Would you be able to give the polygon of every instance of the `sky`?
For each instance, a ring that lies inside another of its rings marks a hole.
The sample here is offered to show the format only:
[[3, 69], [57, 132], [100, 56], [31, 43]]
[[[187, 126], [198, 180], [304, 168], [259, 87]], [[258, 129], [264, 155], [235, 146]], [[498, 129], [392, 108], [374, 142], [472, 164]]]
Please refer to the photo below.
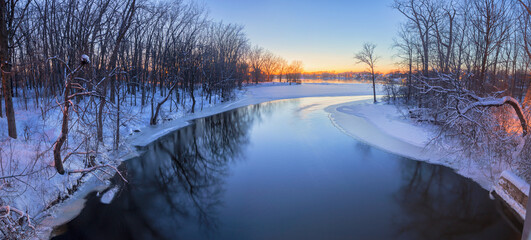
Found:
[[375, 52], [381, 57], [376, 67], [376, 71], [387, 72], [396, 68], [394, 64], [396, 59], [392, 45], [400, 23], [404, 21], [404, 17], [391, 7], [393, 0], [333, 0], [325, 1], [291, 0], [204, 0], [206, 6], [209, 10], [209, 16], [214, 20], [243, 25], [249, 39], [253, 45], [258, 45], [284, 58], [289, 61], [298, 60], [302, 61], [306, 72], [325, 71], [334, 71], [338, 72], [367, 70], [363, 64], [356, 64], [354, 54], [360, 50], [364, 42], [371, 42], [377, 45]]

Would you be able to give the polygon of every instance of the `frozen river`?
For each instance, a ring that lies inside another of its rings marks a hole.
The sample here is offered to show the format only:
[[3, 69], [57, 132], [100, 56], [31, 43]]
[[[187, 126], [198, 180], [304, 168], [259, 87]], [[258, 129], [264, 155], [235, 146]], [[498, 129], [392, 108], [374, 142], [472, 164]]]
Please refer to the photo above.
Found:
[[99, 195], [91, 194], [81, 214], [65, 226], [66, 232], [54, 239], [519, 239], [519, 234], [513, 230], [500, 213], [500, 203], [489, 199], [488, 192], [472, 181], [458, 175], [448, 168], [411, 160], [373, 148], [346, 135], [333, 125], [324, 109], [330, 102], [351, 101], [353, 97], [320, 97], [275, 101], [241, 108], [196, 120], [190, 125], [167, 135], [145, 147], [142, 156], [125, 162], [122, 167], [126, 170], [129, 181], [126, 185], [115, 179], [120, 188], [115, 197], [109, 204], [101, 203]]

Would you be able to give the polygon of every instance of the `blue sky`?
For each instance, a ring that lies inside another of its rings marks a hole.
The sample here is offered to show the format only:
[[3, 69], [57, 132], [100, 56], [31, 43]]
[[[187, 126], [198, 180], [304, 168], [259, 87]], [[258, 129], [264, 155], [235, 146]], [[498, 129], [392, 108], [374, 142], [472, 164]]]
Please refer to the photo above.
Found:
[[372, 42], [377, 45], [376, 52], [382, 57], [376, 70], [387, 71], [394, 68], [392, 56], [394, 52], [391, 47], [400, 22], [403, 22], [403, 17], [395, 10], [391, 8], [393, 0], [374, 0], [364, 1], [358, 0], [314, 1], [292, 0], [264, 0], [260, 1], [246, 0], [204, 0], [206, 6], [212, 19], [243, 25], [252, 44], [261, 46], [289, 60], [302, 60], [306, 71], [334, 70], [338, 71], [363, 70], [365, 66], [355, 63], [353, 56], [361, 47], [364, 42]]

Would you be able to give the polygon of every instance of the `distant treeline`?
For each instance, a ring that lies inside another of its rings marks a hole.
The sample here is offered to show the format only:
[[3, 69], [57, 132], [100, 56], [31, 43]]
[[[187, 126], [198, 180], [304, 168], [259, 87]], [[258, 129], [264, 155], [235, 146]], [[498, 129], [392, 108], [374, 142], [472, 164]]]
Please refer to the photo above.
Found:
[[[302, 76], [303, 79], [333, 79], [354, 80], [370, 80], [372, 76], [370, 72], [343, 72], [339, 73], [333, 72], [312, 72], [308, 73], [303, 73]], [[380, 74], [376, 73], [378, 80], [382, 80], [387, 77], [391, 76], [392, 75], [384, 74]]]

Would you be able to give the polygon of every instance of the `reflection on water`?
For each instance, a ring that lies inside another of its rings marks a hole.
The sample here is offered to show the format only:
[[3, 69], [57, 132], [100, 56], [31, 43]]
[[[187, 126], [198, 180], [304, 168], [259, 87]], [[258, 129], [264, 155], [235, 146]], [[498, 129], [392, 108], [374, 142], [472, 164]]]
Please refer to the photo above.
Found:
[[90, 195], [86, 206], [78, 217], [66, 225], [67, 232], [55, 239], [370, 239], [506, 239], [517, 234], [504, 224], [494, 208], [494, 202], [488, 199], [487, 193], [476, 184], [455, 174], [449, 169], [401, 158], [356, 141], [334, 128], [323, 109], [334, 97], [279, 101], [246, 107], [197, 120], [193, 124], [168, 135], [146, 147], [142, 156], [126, 162], [122, 167], [126, 169], [129, 184], [125, 185], [110, 204], [102, 204], [96, 194]]
[[[209, 233], [217, 227], [216, 210], [220, 203], [220, 196], [223, 192], [223, 177], [227, 175], [229, 162], [240, 157], [242, 147], [248, 144], [248, 128], [256, 121], [260, 121], [262, 114], [269, 112], [276, 103], [255, 105], [197, 120], [191, 125], [166, 136], [142, 149], [145, 152], [140, 159], [134, 159], [126, 162], [127, 174], [130, 183], [124, 186], [110, 205], [102, 204], [94, 194], [90, 195], [87, 205], [81, 214], [82, 218], [78, 217], [70, 225], [71, 230], [75, 230], [76, 226], [82, 227], [83, 231], [69, 231], [67, 235], [57, 237], [57, 239], [165, 239], [172, 239], [188, 221], [194, 221]], [[112, 179], [117, 183], [122, 183], [117, 179]], [[108, 219], [112, 215], [112, 222]]]
[[150, 219], [161, 219], [154, 224], [153, 228], [163, 228], [159, 231], [172, 236], [175, 230], [186, 221], [195, 218], [203, 228], [212, 228], [216, 226], [216, 209], [220, 202], [220, 195], [223, 191], [223, 177], [227, 175], [228, 163], [240, 156], [242, 147], [248, 144], [248, 130], [252, 123], [259, 118], [260, 108], [269, 105], [254, 105], [240, 110], [197, 120], [190, 126], [175, 132], [148, 146], [142, 160], [128, 162], [128, 168], [134, 182], [130, 185], [136, 186], [134, 198], [142, 200], [144, 205], [150, 206], [144, 214]]
[[403, 181], [403, 185], [395, 195], [397, 202], [405, 213], [400, 216], [395, 216], [397, 221], [397, 236], [405, 236], [416, 239], [520, 239], [519, 234], [514, 232], [499, 231], [507, 227], [500, 219], [494, 206], [488, 198], [488, 193], [482, 189], [478, 188], [477, 184], [461, 177], [456, 178], [454, 173], [447, 168], [441, 166], [425, 164], [414, 161], [402, 161], [401, 165]]

